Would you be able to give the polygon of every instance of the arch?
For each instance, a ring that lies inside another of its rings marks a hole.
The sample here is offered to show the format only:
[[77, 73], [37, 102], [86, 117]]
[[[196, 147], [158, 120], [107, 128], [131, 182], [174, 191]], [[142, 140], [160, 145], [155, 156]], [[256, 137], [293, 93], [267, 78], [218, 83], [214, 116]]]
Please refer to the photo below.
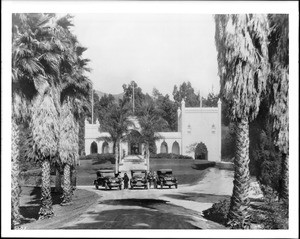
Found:
[[90, 149], [90, 153], [93, 154], [98, 153], [98, 147], [96, 142], [94, 140], [91, 144]]
[[179, 155], [180, 153], [180, 149], [179, 145], [177, 141], [175, 141], [172, 146], [172, 153], [175, 154]]
[[107, 141], [103, 142], [102, 147], [102, 153], [105, 154], [109, 153], [109, 146], [107, 142], [105, 142]]
[[128, 143], [128, 149], [129, 155], [141, 155], [145, 153], [143, 152], [142, 151], [142, 146], [141, 141], [142, 143], [142, 137], [139, 131], [135, 130], [131, 130], [127, 137]]
[[160, 153], [168, 153], [168, 146], [166, 142], [164, 140], [161, 144], [160, 151]]
[[208, 151], [206, 146], [203, 142], [199, 142], [201, 143], [198, 143], [195, 149], [195, 159], [206, 160], [208, 160]]

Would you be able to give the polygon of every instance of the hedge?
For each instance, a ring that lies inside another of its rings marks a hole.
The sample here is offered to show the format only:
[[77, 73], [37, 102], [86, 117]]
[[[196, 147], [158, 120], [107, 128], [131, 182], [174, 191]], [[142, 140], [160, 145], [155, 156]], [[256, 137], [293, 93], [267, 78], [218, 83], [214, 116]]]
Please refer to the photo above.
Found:
[[150, 154], [150, 158], [155, 158], [159, 159], [163, 158], [172, 159], [193, 159], [192, 157], [184, 155], [169, 153], [160, 153], [158, 154]]

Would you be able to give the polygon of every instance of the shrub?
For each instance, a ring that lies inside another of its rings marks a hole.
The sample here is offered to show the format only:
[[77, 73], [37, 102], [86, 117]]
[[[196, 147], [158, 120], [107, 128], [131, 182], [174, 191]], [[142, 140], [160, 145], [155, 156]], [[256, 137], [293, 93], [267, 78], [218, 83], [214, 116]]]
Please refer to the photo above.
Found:
[[150, 158], [155, 158], [159, 159], [163, 158], [172, 159], [192, 159], [192, 157], [184, 155], [175, 154], [171, 153], [161, 153], [157, 154], [150, 154]]
[[229, 211], [230, 205], [230, 199], [226, 199], [224, 200], [213, 204], [211, 208], [208, 209], [203, 211], [203, 216], [209, 220], [222, 224], [226, 226], [227, 220], [227, 216]]
[[275, 201], [271, 202], [267, 200], [260, 205], [261, 206], [256, 207], [256, 210], [253, 210], [252, 214], [251, 221], [261, 225], [265, 229], [288, 229], [288, 207], [286, 203]]

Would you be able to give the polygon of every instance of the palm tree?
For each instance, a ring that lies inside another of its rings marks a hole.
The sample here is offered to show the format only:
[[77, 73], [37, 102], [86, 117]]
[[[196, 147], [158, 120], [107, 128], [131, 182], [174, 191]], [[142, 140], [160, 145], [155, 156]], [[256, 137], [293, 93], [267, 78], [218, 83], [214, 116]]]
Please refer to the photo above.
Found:
[[13, 69], [13, 79], [16, 79], [23, 84], [27, 84], [26, 90], [29, 95], [32, 106], [31, 119], [30, 126], [32, 130], [31, 142], [32, 146], [31, 158], [42, 162], [42, 206], [40, 212], [40, 218], [50, 217], [53, 215], [50, 185], [50, 165], [57, 161], [58, 135], [59, 102], [60, 74], [61, 53], [65, 51], [69, 47], [60, 41], [58, 27], [54, 14], [15, 14], [13, 46], [13, 64], [17, 64]]
[[60, 122], [60, 127], [59, 148], [59, 152], [60, 160], [63, 165], [63, 177], [64, 182], [63, 187], [63, 204], [67, 204], [71, 202], [72, 191], [71, 184], [71, 167], [75, 165], [78, 158], [78, 140], [76, 140], [78, 137], [78, 128], [77, 124], [74, 119], [72, 111], [71, 112], [72, 107], [71, 103], [68, 98], [62, 105], [61, 109]]
[[276, 144], [282, 154], [282, 178], [280, 198], [287, 202], [289, 195], [288, 187], [289, 175], [289, 26], [288, 15], [280, 14], [272, 14], [268, 16], [270, 24], [271, 31], [269, 35], [269, 56], [271, 68], [271, 72], [268, 84], [269, 101], [271, 105], [270, 110], [274, 122], [273, 127], [276, 134]]
[[49, 44], [45, 41], [42, 42], [38, 32], [44, 31], [44, 25], [48, 22], [52, 15], [42, 14], [13, 14], [12, 17], [12, 89], [12, 107], [13, 111], [12, 118], [12, 225], [13, 229], [20, 221], [19, 206], [19, 196], [20, 192], [19, 185], [19, 142], [19, 126], [23, 123], [25, 118], [30, 119], [30, 105], [32, 101], [37, 94], [41, 84], [46, 75], [42, 64], [39, 58], [42, 51], [47, 51]]
[[248, 195], [249, 187], [249, 121], [251, 121], [257, 116], [259, 109], [262, 96], [266, 88], [267, 77], [269, 73], [268, 54], [268, 37], [269, 29], [268, 20], [266, 15], [247, 14], [237, 15], [216, 15], [215, 18], [216, 31], [215, 36], [216, 46], [218, 53], [218, 62], [221, 87], [221, 94], [223, 98], [229, 105], [231, 120], [236, 123], [236, 153], [234, 162], [235, 166], [234, 181], [234, 185], [229, 214], [228, 213], [229, 224], [233, 228], [247, 228], [249, 225], [249, 199]]
[[88, 104], [89, 94], [91, 87], [91, 81], [83, 74], [90, 69], [86, 67], [89, 60], [82, 57], [82, 54], [87, 48], [81, 46], [75, 36], [71, 33], [69, 27], [73, 25], [71, 24], [72, 17], [68, 15], [57, 20], [58, 29], [56, 32], [59, 39], [62, 44], [67, 46], [62, 54], [61, 59], [60, 72], [61, 82], [59, 96], [61, 104], [60, 127], [61, 127], [60, 134], [60, 160], [63, 165], [64, 171], [64, 189], [63, 204], [69, 203], [71, 200], [72, 188], [70, 183], [71, 177], [70, 179], [71, 170], [72, 168], [72, 177], [76, 176], [75, 170], [78, 158], [79, 146], [79, 118], [83, 116], [89, 109]]
[[31, 125], [33, 140], [33, 147], [34, 157], [42, 163], [42, 189], [41, 208], [39, 214], [41, 219], [48, 218], [53, 216], [50, 179], [51, 164], [57, 159], [58, 150], [59, 134], [59, 113], [56, 106], [54, 101], [56, 93], [55, 94], [46, 81], [45, 83], [49, 87], [45, 87], [45, 90], [39, 93], [35, 98], [33, 104], [32, 116]]
[[138, 118], [141, 128], [141, 133], [140, 131], [142, 141], [145, 145], [146, 155], [146, 160], [148, 169], [146, 170], [149, 170], [150, 164], [149, 165], [150, 154], [149, 147], [150, 149], [150, 144], [161, 138], [161, 137], [157, 132], [161, 131], [161, 129], [165, 128], [168, 122], [161, 117], [162, 113], [159, 109], [155, 108], [154, 102], [151, 100], [147, 100], [142, 103], [141, 111], [138, 114]]
[[120, 142], [124, 139], [125, 139], [130, 132], [130, 127], [135, 127], [134, 123], [128, 118], [130, 115], [130, 109], [127, 104], [125, 100], [119, 100], [119, 104], [115, 103], [112, 105], [108, 111], [104, 116], [100, 123], [101, 123], [103, 130], [109, 133], [109, 137], [100, 137], [99, 140], [105, 140], [108, 142], [112, 142], [113, 144], [113, 152], [115, 156], [115, 168], [116, 174], [118, 171], [119, 156], [119, 152]]

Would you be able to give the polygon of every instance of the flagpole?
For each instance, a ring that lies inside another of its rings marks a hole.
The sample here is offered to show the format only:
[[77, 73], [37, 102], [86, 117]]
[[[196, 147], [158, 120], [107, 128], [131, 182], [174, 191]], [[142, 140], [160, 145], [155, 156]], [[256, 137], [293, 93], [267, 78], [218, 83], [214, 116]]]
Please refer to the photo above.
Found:
[[134, 101], [134, 81], [133, 84], [133, 115], [134, 113], [134, 106], [135, 108]]
[[94, 120], [93, 121], [94, 115], [94, 110], [93, 109], [94, 105], [94, 101], [93, 97], [94, 99], [93, 94], [93, 84], [92, 87], [92, 120], [91, 124], [93, 124]]

